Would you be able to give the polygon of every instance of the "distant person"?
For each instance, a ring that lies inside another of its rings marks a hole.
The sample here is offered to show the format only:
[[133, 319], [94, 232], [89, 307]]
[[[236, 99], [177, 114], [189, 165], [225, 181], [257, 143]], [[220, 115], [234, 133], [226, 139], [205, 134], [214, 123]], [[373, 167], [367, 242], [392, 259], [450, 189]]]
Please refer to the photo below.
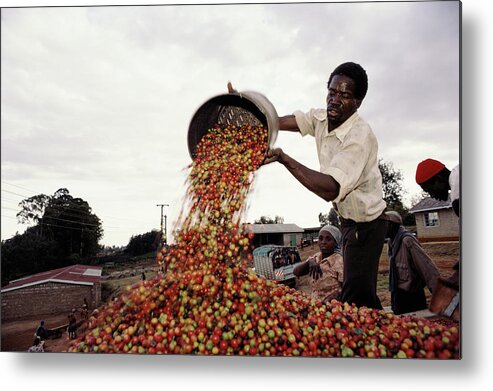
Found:
[[86, 298], [84, 298], [84, 302], [82, 308], [81, 314], [83, 319], [87, 319], [88, 317], [89, 310], [89, 306]]
[[435, 264], [426, 253], [416, 238], [408, 231], [404, 228], [402, 218], [398, 212], [390, 211], [385, 213], [388, 219], [388, 225], [387, 236], [389, 239], [388, 246], [389, 268], [389, 289], [391, 293], [391, 304], [392, 310], [396, 315], [422, 310], [427, 308], [427, 304], [424, 289], [427, 286], [431, 293], [435, 288], [440, 274]]
[[72, 312], [68, 315], [68, 326], [67, 330], [69, 339], [75, 339], [76, 337], [77, 321], [75, 315], [76, 310], [72, 308]]
[[331, 225], [327, 225], [320, 229], [318, 243], [320, 252], [309, 258], [305, 261], [297, 264], [294, 268], [293, 272], [296, 277], [310, 275], [311, 294], [312, 298], [320, 300], [324, 303], [328, 303], [333, 299], [338, 299], [341, 293], [343, 281], [343, 259], [339, 249], [341, 238], [341, 231], [336, 227]]
[[146, 280], [146, 276], [144, 271], [142, 271], [142, 273], [141, 277], [142, 281]]
[[28, 350], [28, 352], [36, 352], [34, 353], [44, 352], [44, 341], [42, 341], [39, 337], [35, 337], [35, 338], [32, 345]]
[[37, 328], [35, 332], [35, 337], [38, 337], [43, 341], [47, 339], [47, 332], [45, 326], [45, 322], [46, 321], [42, 320]]
[[451, 171], [442, 162], [432, 159], [426, 159], [418, 164], [416, 171], [416, 181], [425, 192], [429, 193], [432, 198], [445, 201], [449, 198], [449, 191], [453, 210], [458, 217], [460, 216], [460, 165], [456, 165]]

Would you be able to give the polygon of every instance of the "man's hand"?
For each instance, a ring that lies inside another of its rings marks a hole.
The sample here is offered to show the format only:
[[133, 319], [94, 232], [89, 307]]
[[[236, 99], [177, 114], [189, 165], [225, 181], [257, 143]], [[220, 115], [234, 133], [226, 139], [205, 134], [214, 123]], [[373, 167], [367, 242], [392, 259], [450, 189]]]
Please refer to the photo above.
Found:
[[275, 148], [273, 149], [268, 149], [268, 150], [264, 159], [263, 163], [264, 165], [269, 164], [273, 162], [278, 161], [282, 163], [282, 156], [283, 152], [281, 148]]
[[237, 92], [233, 87], [231, 83], [232, 82], [228, 82], [227, 86], [228, 90], [228, 93], [235, 93]]
[[316, 280], [320, 278], [323, 274], [323, 272], [320, 266], [316, 261], [315, 259], [312, 259], [308, 261], [309, 273], [308, 271], [309, 276]]

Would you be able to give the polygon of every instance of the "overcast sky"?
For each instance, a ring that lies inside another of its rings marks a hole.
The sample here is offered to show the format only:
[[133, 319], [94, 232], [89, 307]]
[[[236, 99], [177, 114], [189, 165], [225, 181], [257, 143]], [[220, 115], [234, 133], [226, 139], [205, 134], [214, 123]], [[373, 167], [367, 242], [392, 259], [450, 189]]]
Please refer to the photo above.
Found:
[[[187, 146], [187, 133], [191, 118], [199, 106], [213, 96], [225, 93], [228, 80], [240, 91], [252, 90], [262, 93], [273, 103], [279, 115], [325, 106], [326, 84], [330, 71], [344, 61], [356, 61], [367, 70], [370, 88], [359, 112], [370, 124], [379, 142], [379, 155], [403, 173], [406, 203], [421, 190], [414, 182], [415, 166], [422, 160], [431, 156], [451, 168], [459, 163], [459, 2], [430, 2], [222, 5], [74, 7], [1, 9], [1, 235], [2, 241], [27, 228], [14, 219], [22, 199], [41, 193], [52, 195], [60, 188], [67, 188], [72, 196], [85, 199], [103, 222], [105, 245], [126, 245], [131, 236], [160, 228], [160, 209], [157, 204], [170, 204], [164, 210], [168, 218], [168, 234], [182, 204], [187, 165], [191, 162]], [[318, 226], [318, 213], [328, 213], [331, 206], [304, 188], [279, 163], [260, 168], [250, 200], [247, 221], [251, 222], [263, 215], [283, 217], [285, 222], [305, 227]], [[282, 131], [275, 144], [312, 169], [319, 169], [314, 139]]]

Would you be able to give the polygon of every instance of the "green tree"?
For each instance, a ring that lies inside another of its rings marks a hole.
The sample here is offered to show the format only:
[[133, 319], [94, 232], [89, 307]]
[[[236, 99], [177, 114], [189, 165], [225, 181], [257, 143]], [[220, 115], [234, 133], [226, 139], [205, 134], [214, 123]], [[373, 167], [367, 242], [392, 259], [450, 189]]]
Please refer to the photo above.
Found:
[[339, 217], [337, 213], [333, 207], [332, 207], [329, 212], [328, 217], [329, 222], [328, 223], [339, 228], [340, 228], [340, 222]]
[[253, 222], [256, 224], [283, 224], [284, 222], [284, 218], [280, 216], [275, 216], [275, 218], [273, 220], [271, 217], [267, 216], [261, 216], [261, 217]]
[[93, 213], [91, 208], [85, 200], [72, 197], [67, 189], [61, 188], [49, 199], [44, 209], [44, 213], [39, 221], [44, 236], [54, 240], [58, 243], [59, 257], [67, 257], [77, 254], [82, 258], [95, 255], [99, 249], [99, 241], [103, 235], [103, 231], [100, 219]]
[[21, 210], [17, 215], [19, 222], [33, 224], [22, 234], [16, 234], [11, 238], [2, 242], [1, 250], [2, 268], [2, 284], [16, 278], [76, 263], [81, 260], [95, 255], [99, 249], [99, 241], [103, 235], [103, 231], [100, 219], [93, 213], [88, 203], [84, 199], [72, 197], [67, 189], [61, 188], [52, 196], [41, 194], [25, 199], [19, 203]]
[[44, 238], [39, 235], [38, 227], [30, 227], [22, 234], [15, 234], [12, 238], [2, 241], [1, 250], [2, 265], [1, 282], [3, 285], [14, 279], [20, 278], [29, 275], [58, 267], [57, 259], [55, 255], [57, 245], [55, 241]]
[[323, 214], [321, 211], [318, 216], [318, 219], [321, 227], [326, 225], [329, 224], [329, 214]]
[[336, 211], [332, 206], [328, 214], [319, 213], [318, 220], [319, 218], [320, 225], [321, 227], [326, 225], [329, 224], [337, 227], [340, 228], [340, 222], [339, 217]]
[[403, 176], [399, 169], [395, 169], [392, 162], [386, 162], [381, 158], [378, 163], [379, 168], [382, 176], [382, 184], [383, 196], [388, 208], [392, 210], [395, 210], [402, 207], [402, 199], [404, 190], [402, 184]]
[[152, 230], [152, 231], [139, 235], [132, 236], [129, 241], [128, 245], [126, 246], [125, 253], [133, 256], [140, 255], [155, 251], [157, 248], [157, 244], [160, 242], [155, 240], [160, 231], [155, 230]]
[[392, 162], [387, 162], [380, 158], [378, 164], [382, 177], [382, 187], [384, 200], [386, 201], [388, 210], [392, 210], [400, 213], [403, 219], [404, 225], [415, 225], [415, 220], [414, 215], [410, 213], [408, 208], [404, 205], [402, 200], [404, 192], [403, 186], [402, 184], [403, 176], [400, 170], [395, 169]]
[[51, 197], [44, 194], [40, 194], [21, 201], [18, 205], [21, 207], [21, 211], [16, 215], [20, 223], [24, 224], [37, 225], [37, 232], [39, 236], [42, 236], [42, 224], [39, 224], [45, 212], [46, 207]]
[[76, 263], [81, 260], [95, 255], [99, 249], [99, 241], [103, 234], [102, 224], [99, 218], [93, 213], [91, 208], [85, 200], [72, 197], [67, 189], [61, 188], [51, 196], [41, 194], [25, 199], [19, 203], [21, 210], [17, 215], [19, 222], [33, 224], [21, 235], [17, 234], [12, 238], [2, 243], [2, 282], [6, 270], [8, 277], [26, 275]]

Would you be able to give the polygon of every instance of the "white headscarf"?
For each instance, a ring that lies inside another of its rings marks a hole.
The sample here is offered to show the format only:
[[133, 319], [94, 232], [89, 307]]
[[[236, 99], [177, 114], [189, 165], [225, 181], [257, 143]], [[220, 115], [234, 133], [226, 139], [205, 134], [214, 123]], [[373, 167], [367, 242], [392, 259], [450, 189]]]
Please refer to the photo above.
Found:
[[336, 242], [337, 246], [339, 247], [341, 243], [340, 243], [342, 235], [340, 231], [336, 226], [328, 224], [328, 225], [325, 226], [321, 228], [320, 232], [324, 231], [329, 232]]

